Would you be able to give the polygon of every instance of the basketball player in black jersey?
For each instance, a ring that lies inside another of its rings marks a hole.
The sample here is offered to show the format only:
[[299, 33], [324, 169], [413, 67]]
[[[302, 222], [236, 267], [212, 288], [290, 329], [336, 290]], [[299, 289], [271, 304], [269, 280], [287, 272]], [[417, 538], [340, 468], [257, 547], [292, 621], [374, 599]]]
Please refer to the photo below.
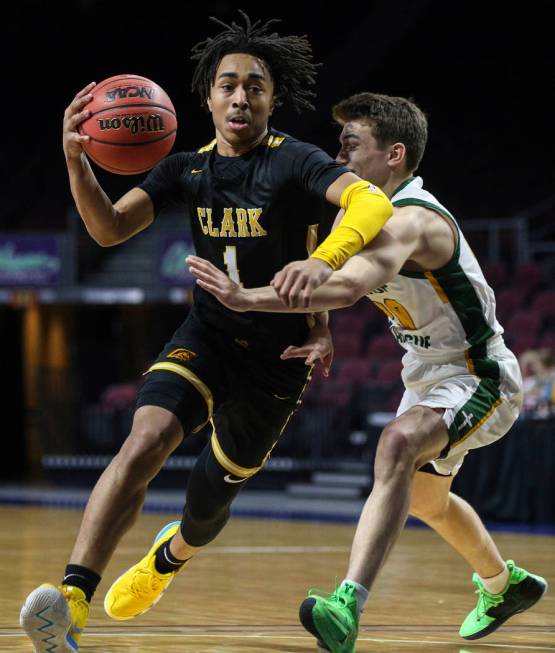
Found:
[[[267, 285], [281, 268], [293, 261], [306, 258], [307, 243], [315, 244], [328, 202], [346, 211], [337, 229], [294, 272], [291, 301], [303, 301], [303, 291], [319, 284], [378, 233], [393, 211], [388, 199], [378, 188], [362, 180], [317, 148], [268, 127], [268, 120], [279, 103], [287, 103], [298, 111], [310, 108], [315, 71], [310, 45], [305, 37], [283, 37], [267, 30], [270, 24], [252, 23], [243, 13], [245, 25], [219, 23], [224, 30], [194, 47], [193, 56], [198, 62], [192, 85], [213, 117], [215, 140], [195, 152], [173, 154], [159, 164], [144, 181], [113, 204], [101, 189], [81, 148], [87, 137], [77, 134], [78, 125], [87, 118], [92, 84], [79, 92], [64, 114], [64, 146], [72, 194], [89, 234], [103, 247], [120, 244], [149, 226], [158, 212], [170, 202], [181, 204], [189, 215], [197, 253], [247, 287]], [[88, 503], [62, 585], [43, 584], [30, 594], [21, 612], [21, 623], [37, 650], [76, 651], [88, 614], [89, 602], [118, 543], [139, 516], [148, 485], [183, 438], [211, 422], [213, 433], [190, 475], [182, 519], [163, 528], [146, 556], [118, 579], [108, 591], [103, 605], [114, 619], [129, 619], [151, 608], [184, 565], [199, 549], [212, 541], [228, 521], [232, 501], [248, 479], [263, 467], [298, 402], [309, 376], [304, 362], [279, 358], [286, 345], [301, 344], [310, 336], [307, 318], [300, 314], [239, 314], [229, 310], [200, 288], [195, 289], [193, 308], [150, 369], [139, 392], [131, 433], [95, 486]]]

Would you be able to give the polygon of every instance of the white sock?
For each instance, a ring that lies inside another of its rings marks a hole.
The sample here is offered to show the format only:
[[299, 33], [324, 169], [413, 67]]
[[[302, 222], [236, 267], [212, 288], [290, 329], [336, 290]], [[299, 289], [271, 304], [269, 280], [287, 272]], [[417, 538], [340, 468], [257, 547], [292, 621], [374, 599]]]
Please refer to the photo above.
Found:
[[509, 572], [508, 568], [505, 563], [503, 571], [493, 577], [485, 578], [480, 577], [481, 582], [483, 583], [484, 587], [489, 593], [494, 594], [499, 594], [503, 592], [507, 585], [509, 580]]
[[341, 585], [342, 588], [346, 584], [352, 585], [355, 589], [355, 595], [357, 602], [358, 610], [360, 614], [362, 612], [367, 601], [369, 595], [369, 591], [365, 587], [358, 583], [354, 581], [348, 579], [344, 579]]

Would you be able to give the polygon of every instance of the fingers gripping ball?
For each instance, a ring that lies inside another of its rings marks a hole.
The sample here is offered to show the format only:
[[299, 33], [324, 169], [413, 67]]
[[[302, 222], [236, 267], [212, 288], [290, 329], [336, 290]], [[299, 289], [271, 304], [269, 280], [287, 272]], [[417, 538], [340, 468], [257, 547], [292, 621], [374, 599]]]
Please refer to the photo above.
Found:
[[91, 92], [93, 99], [86, 107], [91, 113], [90, 117], [79, 126], [79, 132], [90, 137], [89, 141], [82, 145], [89, 158], [102, 168], [111, 172], [124, 175], [135, 174], [147, 171], [168, 154], [172, 147], [176, 136], [177, 122], [174, 108], [170, 99], [161, 87], [149, 79], [128, 74], [111, 77], [96, 85]]

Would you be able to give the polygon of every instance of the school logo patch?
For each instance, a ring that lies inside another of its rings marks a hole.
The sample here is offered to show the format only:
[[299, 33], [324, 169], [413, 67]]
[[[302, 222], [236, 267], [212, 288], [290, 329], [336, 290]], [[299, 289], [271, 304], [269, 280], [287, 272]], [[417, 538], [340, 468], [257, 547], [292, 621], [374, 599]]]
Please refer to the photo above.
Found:
[[167, 355], [167, 358], [173, 358], [183, 362], [187, 362], [198, 355], [196, 353], [184, 348], [177, 348]]

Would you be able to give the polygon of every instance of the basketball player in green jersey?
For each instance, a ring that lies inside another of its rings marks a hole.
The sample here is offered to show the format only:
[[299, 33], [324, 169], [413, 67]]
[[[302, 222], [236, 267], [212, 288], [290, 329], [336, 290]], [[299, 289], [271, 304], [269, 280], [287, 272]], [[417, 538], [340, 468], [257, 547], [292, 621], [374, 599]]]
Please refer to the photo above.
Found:
[[[395, 419], [382, 431], [376, 454], [374, 486], [359, 520], [346, 579], [328, 599], [314, 594], [303, 602], [300, 613], [302, 623], [318, 640], [322, 649], [337, 653], [354, 652], [359, 618], [371, 586], [403, 526], [409, 512], [431, 525], [472, 567], [480, 600], [461, 625], [460, 634], [467, 639], [478, 639], [494, 631], [510, 617], [529, 608], [545, 593], [546, 581], [503, 559], [473, 507], [449, 490], [468, 450], [490, 444], [506, 434], [517, 417], [522, 399], [521, 375], [516, 359], [503, 343], [503, 330], [495, 316], [495, 297], [452, 214], [422, 187], [422, 178], [413, 176], [423, 154], [427, 136], [427, 119], [415, 104], [405, 99], [362, 92], [337, 104], [333, 115], [341, 126], [341, 149], [337, 160], [383, 189], [395, 207], [394, 214], [379, 236], [361, 252], [350, 259], [311, 295], [310, 310], [323, 310], [350, 305], [365, 295], [388, 316], [392, 334], [406, 351], [403, 361], [403, 379], [406, 389]], [[242, 290], [208, 263], [192, 256], [189, 265], [199, 284], [234, 310], [308, 310], [294, 305], [299, 295], [287, 295], [292, 285], [281, 285], [282, 302], [272, 287]], [[304, 356], [312, 352], [310, 348], [290, 348], [289, 356]]]
[[[63, 140], [72, 194], [89, 234], [103, 247], [121, 243], [148, 227], [162, 208], [170, 203], [179, 205], [190, 218], [196, 252], [247, 286], [266, 285], [285, 264], [306, 257], [307, 242], [315, 242], [318, 226], [325, 228], [329, 204], [346, 209], [337, 230], [324, 241], [321, 256], [302, 263], [316, 285], [377, 234], [394, 210], [382, 191], [360, 178], [319, 149], [269, 127], [268, 122], [275, 108], [285, 102], [298, 111], [310, 108], [315, 71], [310, 45], [305, 37], [281, 36], [268, 28], [273, 23], [253, 23], [243, 14], [244, 24], [221, 25], [223, 31], [194, 47], [195, 70], [193, 86], [213, 118], [215, 140], [197, 151], [176, 153], [159, 163], [144, 182], [113, 204], [101, 189], [81, 148], [86, 138], [78, 134], [78, 126], [89, 115], [90, 86], [81, 91], [65, 112]], [[139, 392], [131, 433], [100, 478], [91, 494], [71, 557], [60, 585], [43, 584], [29, 595], [22, 609], [20, 622], [38, 652], [76, 651], [89, 612], [89, 603], [104, 570], [124, 533], [130, 529], [140, 512], [148, 484], [183, 439], [211, 422], [213, 433], [189, 476], [182, 519], [162, 527], [146, 556], [119, 577], [105, 595], [105, 612], [118, 621], [133, 618], [149, 609], [197, 551], [211, 542], [227, 523], [232, 502], [245, 483], [263, 467], [297, 405], [310, 373], [302, 361], [281, 359], [282, 350], [291, 343], [301, 345], [310, 334], [305, 315], [241, 315], [222, 306], [211, 294], [197, 287], [191, 311], [151, 367]]]

